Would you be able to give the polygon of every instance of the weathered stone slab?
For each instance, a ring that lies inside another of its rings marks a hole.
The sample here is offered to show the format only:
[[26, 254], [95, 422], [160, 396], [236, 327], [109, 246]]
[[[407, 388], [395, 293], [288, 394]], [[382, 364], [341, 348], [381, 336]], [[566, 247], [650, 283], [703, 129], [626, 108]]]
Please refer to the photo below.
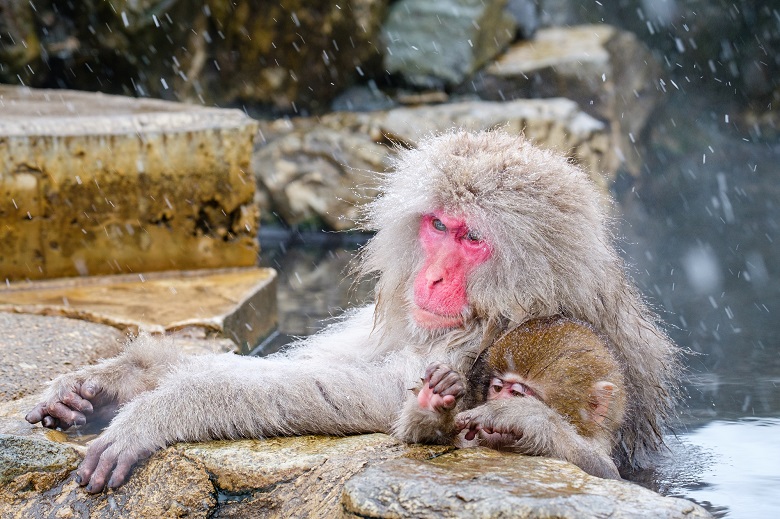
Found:
[[205, 330], [207, 335], [218, 334], [233, 340], [245, 354], [273, 331], [277, 322], [276, 289], [276, 273], [273, 269], [249, 268], [152, 273], [132, 275], [100, 276], [32, 282], [17, 282], [0, 289], [0, 310], [51, 315], [60, 315], [110, 325], [133, 333], [141, 329], [156, 333], [188, 329]]
[[94, 362], [101, 358], [112, 356], [119, 352], [125, 334], [113, 327], [60, 317], [48, 317], [0, 312], [0, 401], [11, 400], [40, 391], [42, 384], [60, 374]]
[[427, 459], [452, 449], [447, 447], [406, 445], [384, 434], [372, 434], [340, 438], [313, 436], [286, 438], [272, 438], [264, 441], [250, 440], [235, 442], [213, 442], [202, 444], [181, 445], [176, 448], [185, 456], [201, 463], [212, 476], [218, 491], [227, 498], [214, 517], [273, 517], [339, 517], [341, 508], [341, 494], [345, 481], [371, 464], [395, 458]]
[[241, 111], [198, 107], [162, 101], [127, 98], [68, 91], [52, 91], [0, 86], [0, 279], [33, 279], [78, 275], [254, 265], [256, 258], [256, 211], [253, 204], [254, 184], [250, 170], [250, 157], [256, 124]]
[[392, 4], [382, 30], [383, 42], [387, 50], [384, 55], [384, 66], [390, 73], [399, 73], [411, 84], [424, 87], [441, 87], [447, 85], [456, 85], [501, 51], [515, 37], [516, 21], [505, 9], [507, 0], [402, 0]]
[[[127, 484], [118, 489], [93, 496], [78, 487], [71, 472], [84, 454], [83, 439], [74, 433], [48, 432], [49, 436], [30, 433], [43, 431], [25, 424], [26, 432], [0, 435], [0, 446], [10, 450], [0, 452], [0, 517], [36, 518], [41, 517], [116, 517], [121, 511], [121, 517], [339, 517], [341, 509], [341, 494], [345, 481], [371, 464], [397, 458], [428, 459], [452, 448], [403, 444], [386, 435], [378, 434], [340, 438], [312, 436], [183, 444], [179, 444], [157, 453], [137, 468]], [[7, 429], [9, 418], [3, 416], [11, 407], [0, 404], [0, 433]]]
[[626, 169], [638, 175], [641, 162], [635, 147], [650, 115], [661, 100], [660, 66], [647, 48], [631, 33], [602, 24], [540, 29], [532, 40], [517, 42], [491, 65], [478, 73], [472, 82], [461, 87], [462, 92], [476, 93], [484, 99], [499, 100], [563, 97], [576, 101], [585, 112], [607, 122]]
[[698, 505], [684, 499], [664, 497], [654, 492], [629, 482], [602, 479], [590, 476], [573, 465], [554, 459], [503, 454], [480, 448], [456, 451], [427, 461], [398, 459], [371, 466], [347, 482], [344, 489], [343, 502], [345, 517], [397, 518], [402, 517], [473, 518], [501, 517], [506, 518], [576, 518], [591, 517], [630, 518], [642, 517], [663, 518], [710, 518], [710, 514]]

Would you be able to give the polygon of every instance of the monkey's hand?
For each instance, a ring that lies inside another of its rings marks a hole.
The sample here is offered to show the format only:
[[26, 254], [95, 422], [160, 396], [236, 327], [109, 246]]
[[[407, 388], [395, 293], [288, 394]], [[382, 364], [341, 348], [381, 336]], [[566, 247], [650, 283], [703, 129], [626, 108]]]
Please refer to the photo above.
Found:
[[145, 445], [141, 438], [133, 438], [129, 436], [127, 431], [123, 431], [113, 424], [104, 433], [90, 444], [84, 459], [76, 470], [76, 481], [90, 493], [99, 493], [105, 488], [117, 488], [126, 482], [136, 464], [151, 455], [156, 449]]
[[434, 362], [427, 367], [421, 388], [417, 396], [418, 403], [420, 408], [436, 412], [448, 411], [454, 408], [457, 402], [465, 394], [465, 387], [462, 379], [459, 373], [451, 369], [448, 365], [438, 362]]
[[167, 375], [172, 366], [180, 362], [183, 356], [170, 339], [155, 339], [142, 333], [116, 357], [105, 359], [94, 365], [85, 367], [73, 373], [61, 375], [52, 381], [43, 395], [42, 400], [25, 417], [29, 423], [41, 423], [44, 427], [66, 429], [74, 425], [82, 425], [88, 422], [100, 425], [100, 421], [112, 419], [119, 407], [141, 393], [156, 387], [162, 377]]
[[477, 437], [478, 444], [487, 447], [530, 455], [547, 456], [565, 460], [578, 466], [589, 474], [603, 478], [620, 479], [617, 469], [609, 454], [610, 447], [592, 438], [586, 438], [578, 434], [574, 426], [540, 400], [533, 396], [489, 401], [475, 408], [459, 413], [456, 418], [456, 428], [460, 431], [466, 430], [465, 439], [470, 441]]
[[42, 401], [35, 406], [25, 417], [27, 421], [33, 424], [40, 422], [44, 427], [66, 429], [75, 425], [83, 425], [89, 422], [108, 420], [115, 414], [118, 407], [118, 403], [115, 396], [109, 394], [97, 380], [88, 378], [76, 373], [61, 376], [54, 380], [44, 394]]
[[523, 431], [514, 424], [504, 424], [494, 404], [503, 402], [488, 402], [484, 404], [460, 413], [455, 417], [455, 426], [458, 431], [466, 431], [464, 438], [469, 442], [477, 438], [479, 444], [496, 449], [504, 449], [520, 441], [523, 437]]

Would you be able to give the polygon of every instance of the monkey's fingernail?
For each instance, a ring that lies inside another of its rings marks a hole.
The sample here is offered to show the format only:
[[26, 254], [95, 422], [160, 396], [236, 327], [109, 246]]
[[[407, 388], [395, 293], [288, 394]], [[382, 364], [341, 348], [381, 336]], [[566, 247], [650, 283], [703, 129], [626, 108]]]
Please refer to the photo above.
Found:
[[77, 484], [81, 484], [82, 482], [82, 478], [81, 476], [77, 474], [75, 477], [75, 480]]

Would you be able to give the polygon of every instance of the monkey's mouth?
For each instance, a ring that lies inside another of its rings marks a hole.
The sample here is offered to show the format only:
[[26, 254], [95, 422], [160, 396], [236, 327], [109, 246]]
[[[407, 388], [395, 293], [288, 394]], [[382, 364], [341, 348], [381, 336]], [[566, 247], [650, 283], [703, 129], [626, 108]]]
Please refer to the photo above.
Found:
[[432, 329], [453, 328], [462, 326], [463, 322], [463, 316], [459, 314], [457, 315], [445, 315], [439, 314], [425, 310], [419, 307], [415, 307], [412, 312], [412, 315], [416, 323], [420, 326], [427, 329]]

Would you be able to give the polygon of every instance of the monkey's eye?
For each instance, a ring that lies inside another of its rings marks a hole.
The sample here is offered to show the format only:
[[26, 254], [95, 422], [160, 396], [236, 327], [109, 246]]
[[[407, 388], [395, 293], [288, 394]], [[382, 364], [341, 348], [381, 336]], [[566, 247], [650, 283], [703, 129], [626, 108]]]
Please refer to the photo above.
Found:
[[490, 388], [494, 393], [499, 393], [502, 391], [503, 387], [503, 383], [500, 379], [496, 378], [491, 379]]
[[515, 383], [511, 385], [510, 390], [512, 396], [532, 396], [534, 393], [529, 387], [524, 384], [520, 383]]
[[467, 239], [472, 242], [481, 242], [483, 238], [481, 234], [477, 231], [473, 230], [469, 230], [466, 236]]
[[530, 387], [525, 384], [519, 382], [514, 384], [510, 387], [510, 391], [513, 396], [527, 396], [534, 397], [538, 394]]
[[431, 222], [433, 227], [437, 230], [442, 232], [446, 231], [446, 226], [438, 218], [434, 218]]

